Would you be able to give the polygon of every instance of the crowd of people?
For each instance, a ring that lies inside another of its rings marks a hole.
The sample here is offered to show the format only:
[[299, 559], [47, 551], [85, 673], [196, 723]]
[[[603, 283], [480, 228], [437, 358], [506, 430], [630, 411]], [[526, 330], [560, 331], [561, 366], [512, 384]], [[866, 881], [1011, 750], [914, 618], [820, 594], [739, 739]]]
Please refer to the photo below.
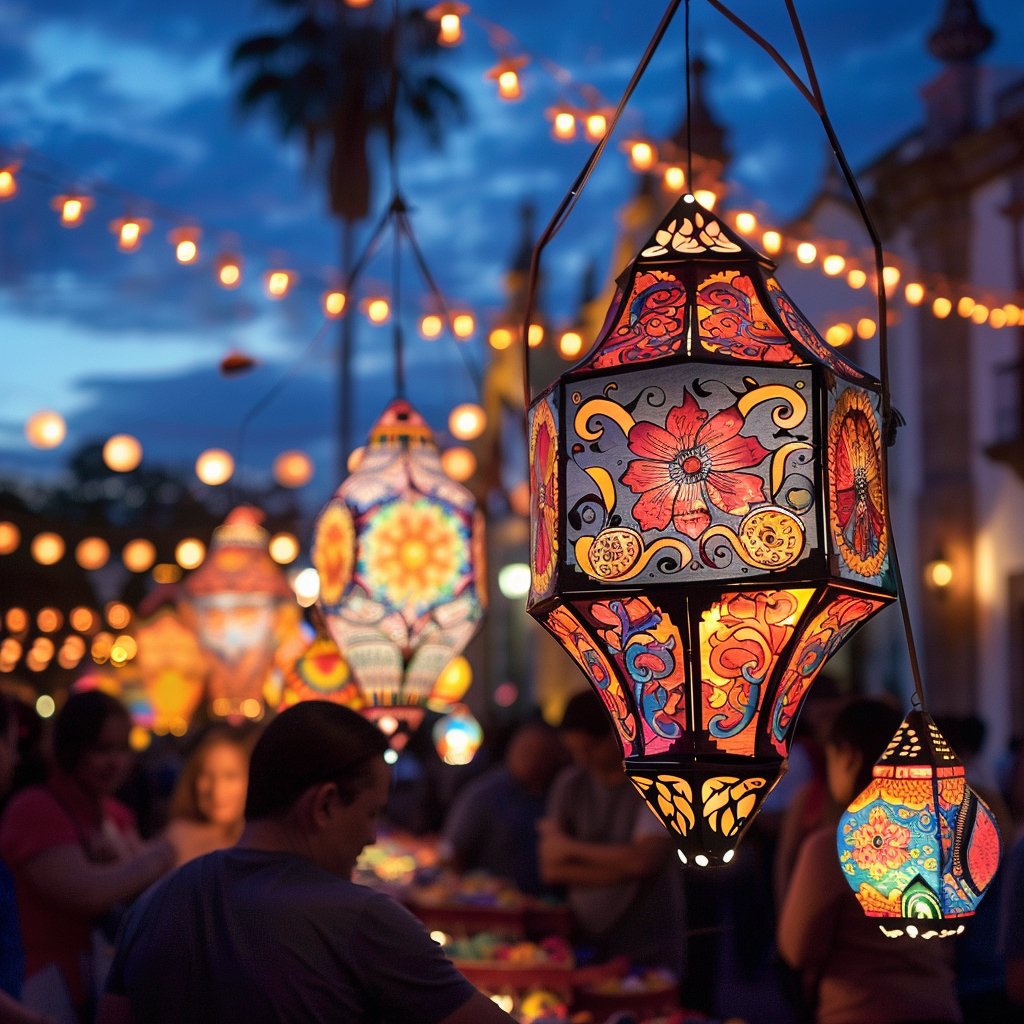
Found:
[[[0, 694], [0, 1024], [126, 1024], [130, 1022], [421, 1021], [430, 1024], [489, 1024], [512, 1019], [465, 980], [413, 916], [390, 897], [350, 881], [359, 852], [374, 841], [379, 823], [400, 825], [400, 765], [388, 767], [384, 734], [353, 711], [320, 701], [296, 705], [259, 730], [220, 723], [199, 730], [183, 749], [160, 809], [131, 807], [117, 795], [135, 797], [129, 715], [119, 700], [94, 689], [70, 695], [43, 737], [32, 712]], [[778, 971], [791, 1020], [829, 1024], [980, 1024], [1024, 1013], [1024, 836], [1012, 772], [1001, 787], [981, 787], [1000, 820], [1006, 854], [995, 885], [963, 937], [953, 942], [892, 942], [863, 914], [842, 875], [834, 849], [839, 812], [866, 784], [873, 764], [897, 728], [901, 714], [888, 702], [863, 698], [843, 703], [820, 730], [806, 731], [803, 780], [778, 807], [769, 803], [743, 847], [747, 864], [688, 875], [677, 861], [671, 838], [622, 774], [621, 755], [602, 705], [589, 689], [570, 698], [558, 729], [535, 718], [520, 724], [500, 752], [448, 794], [435, 823], [442, 860], [456, 872], [487, 871], [529, 895], [564, 900], [572, 918], [572, 941], [580, 963], [624, 957], [637, 966], [667, 970], [679, 979], [684, 1005], [714, 1013], [724, 942], [746, 970], [761, 956]], [[45, 774], [35, 756], [44, 738]]]

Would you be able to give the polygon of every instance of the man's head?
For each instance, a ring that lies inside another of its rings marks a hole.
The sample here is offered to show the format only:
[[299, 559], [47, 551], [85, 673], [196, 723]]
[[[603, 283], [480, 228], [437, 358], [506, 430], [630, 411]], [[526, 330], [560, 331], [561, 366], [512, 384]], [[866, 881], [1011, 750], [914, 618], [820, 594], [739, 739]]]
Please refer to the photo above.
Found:
[[567, 752], [556, 730], [542, 721], [531, 721], [520, 726], [510, 739], [505, 755], [505, 765], [510, 775], [528, 792], [539, 795], [545, 793], [553, 778], [566, 762]]
[[324, 701], [308, 701], [297, 704], [280, 715], [264, 730], [251, 755], [245, 819], [251, 823], [273, 820], [301, 833], [303, 844], [315, 862], [338, 875], [348, 876], [361, 850], [375, 840], [377, 820], [386, 803], [391, 774], [382, 757], [388, 741], [375, 726], [350, 709]]
[[622, 754], [610, 723], [608, 714], [599, 697], [590, 689], [575, 694], [567, 703], [559, 729], [561, 738], [576, 764], [597, 775], [608, 777], [616, 777], [621, 774]]

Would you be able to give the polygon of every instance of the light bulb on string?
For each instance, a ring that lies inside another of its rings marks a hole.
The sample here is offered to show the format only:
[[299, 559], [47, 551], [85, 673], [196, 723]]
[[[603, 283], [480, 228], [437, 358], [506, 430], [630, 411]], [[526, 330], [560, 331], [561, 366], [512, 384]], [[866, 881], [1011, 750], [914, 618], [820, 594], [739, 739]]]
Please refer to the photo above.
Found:
[[174, 247], [176, 261], [183, 265], [187, 265], [197, 261], [199, 253], [198, 245], [201, 235], [201, 229], [194, 225], [183, 225], [169, 232], [168, 239]]
[[569, 108], [562, 105], [548, 109], [547, 116], [552, 122], [552, 134], [555, 139], [561, 141], [570, 141], [575, 138], [577, 129], [575, 113]]
[[242, 271], [242, 265], [240, 257], [230, 253], [222, 253], [216, 258], [215, 268], [218, 281], [221, 286], [227, 289], [234, 289], [241, 283]]
[[51, 203], [52, 207], [59, 212], [61, 225], [65, 227], [76, 227], [81, 224], [84, 216], [94, 205], [92, 197], [78, 193], [73, 193], [56, 196]]
[[64, 418], [57, 412], [50, 410], [42, 410], [31, 415], [25, 423], [25, 435], [30, 444], [40, 449], [50, 449], [59, 446], [66, 437], [66, 424]]
[[16, 175], [19, 168], [17, 162], [0, 167], [0, 201], [8, 200], [12, 198], [17, 194], [18, 188], [18, 184]]

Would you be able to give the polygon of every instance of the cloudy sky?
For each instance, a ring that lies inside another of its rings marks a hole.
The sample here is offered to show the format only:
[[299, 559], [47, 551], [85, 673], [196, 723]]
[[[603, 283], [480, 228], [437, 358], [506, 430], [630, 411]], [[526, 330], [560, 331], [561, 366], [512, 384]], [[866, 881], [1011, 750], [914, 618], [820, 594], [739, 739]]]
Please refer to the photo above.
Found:
[[[209, 445], [237, 450], [239, 423], [285, 374], [291, 374], [251, 424], [244, 457], [249, 475], [268, 474], [271, 457], [284, 448], [303, 447], [318, 460], [309, 500], [322, 499], [332, 489], [336, 419], [334, 354], [337, 325], [322, 329], [319, 300], [338, 262], [339, 230], [327, 215], [320, 182], [306, 172], [297, 143], [284, 143], [267, 118], [238, 116], [228, 56], [236, 42], [282, 21], [274, 5], [180, 0], [172, 6], [139, 0], [0, 0], [0, 163], [21, 160], [20, 192], [0, 207], [0, 348], [4, 362], [0, 408], [0, 476], [56, 474], [75, 447], [120, 431], [138, 435], [149, 459], [185, 468]], [[451, 305], [473, 309], [483, 325], [469, 344], [475, 362], [486, 360], [486, 324], [499, 317], [504, 271], [517, 244], [520, 205], [531, 200], [545, 223], [588, 154], [588, 144], [554, 142], [544, 112], [575, 86], [588, 85], [614, 105], [664, 9], [662, 2], [593, 0], [474, 1], [463, 46], [444, 52], [437, 68], [463, 92], [469, 117], [436, 153], [412, 139], [401, 148], [402, 182], [426, 259]], [[919, 88], [940, 70], [924, 44], [939, 15], [943, 0], [868, 0], [851, 6], [805, 0], [798, 5], [835, 126], [856, 168], [919, 122]], [[814, 116], [774, 64], [703, 1], [693, 0], [694, 44], [710, 63], [708, 102], [729, 132], [734, 159], [727, 176], [731, 200], [780, 225], [807, 203], [825, 163], [825, 140]], [[611, 146], [572, 218], [545, 258], [548, 308], [555, 319], [571, 312], [584, 266], [595, 261], [602, 279], [620, 269], [609, 265], [618, 208], [636, 186], [618, 145]], [[451, 405], [476, 397], [452, 339], [418, 340], [413, 319], [426, 291], [407, 273], [409, 395], [440, 428]], [[639, 132], [656, 139], [672, 131], [684, 115], [682, 12], [626, 112], [615, 142]], [[359, 434], [391, 395], [390, 331], [359, 320], [357, 365]], [[998, 36], [985, 61], [1024, 72], [1024, 5], [1017, 0], [980, 0], [981, 12]], [[782, 0], [736, 0], [731, 5], [794, 63], [797, 56]], [[494, 33], [505, 34], [512, 54], [528, 56], [520, 102], [501, 102], [485, 72], [496, 63]], [[36, 453], [23, 438], [24, 419], [43, 407], [56, 409], [68, 419], [68, 439], [54, 451]], [[80, 187], [95, 196], [95, 206], [80, 229], [62, 229], [50, 204], [52, 196]], [[127, 213], [145, 215], [155, 224], [137, 253], [119, 254], [108, 224]], [[178, 267], [166, 234], [186, 221], [202, 225], [202, 257], [196, 266]], [[242, 252], [247, 276], [241, 289], [226, 292], [213, 281], [212, 262], [222, 248]], [[274, 264], [298, 270], [300, 286], [281, 303], [263, 297], [258, 276]], [[218, 361], [234, 347], [253, 354], [261, 365], [243, 377], [223, 378]], [[391, 266], [384, 255], [368, 264], [363, 285], [386, 288]], [[387, 199], [381, 174], [375, 198]]]

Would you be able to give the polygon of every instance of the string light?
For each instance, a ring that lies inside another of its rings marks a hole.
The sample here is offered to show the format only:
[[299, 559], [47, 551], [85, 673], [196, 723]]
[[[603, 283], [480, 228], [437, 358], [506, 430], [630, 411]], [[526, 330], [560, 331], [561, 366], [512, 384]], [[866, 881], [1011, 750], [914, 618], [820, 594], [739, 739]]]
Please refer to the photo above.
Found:
[[740, 211], [735, 214], [735, 224], [737, 229], [741, 234], [748, 235], [753, 233], [757, 227], [757, 218], [753, 213], [746, 211]]
[[989, 314], [989, 308], [985, 305], [977, 302], [971, 311], [970, 317], [971, 321], [977, 325], [982, 325], [988, 320]]
[[337, 318], [341, 316], [346, 306], [347, 298], [344, 292], [337, 290], [330, 290], [324, 294], [322, 301], [324, 314], [330, 318]]
[[474, 403], [463, 403], [453, 408], [449, 415], [448, 423], [450, 432], [455, 438], [465, 441], [473, 440], [482, 434], [486, 425], [486, 415], [482, 407]]
[[129, 472], [137, 468], [141, 461], [143, 453], [141, 444], [134, 436], [127, 434], [114, 434], [105, 443], [102, 450], [102, 457], [106, 466], [114, 472]]
[[685, 185], [685, 174], [682, 168], [675, 165], [671, 165], [666, 168], [663, 173], [663, 183], [666, 189], [673, 192], [681, 192]]
[[226, 450], [218, 448], [212, 448], [204, 451], [198, 457], [195, 464], [195, 472], [200, 481], [210, 486], [218, 486], [227, 482], [234, 473], [234, 459]]
[[913, 306], [919, 305], [923, 302], [925, 294], [925, 290], [923, 285], [917, 282], [908, 282], [904, 289], [904, 296], [907, 303]]
[[129, 571], [139, 573], [147, 571], [154, 564], [156, 557], [156, 550], [152, 542], [144, 538], [137, 538], [128, 542], [122, 550], [121, 556], [122, 562]]
[[75, 549], [75, 560], [80, 567], [86, 570], [96, 570], [101, 568], [109, 561], [110, 553], [109, 544], [102, 538], [94, 536], [85, 538], [78, 543]]
[[631, 168], [636, 171], [647, 171], [654, 165], [656, 158], [656, 151], [650, 143], [644, 140], [635, 140], [623, 143], [629, 153]]
[[172, 230], [168, 235], [168, 239], [175, 248], [175, 258], [180, 264], [187, 265], [195, 262], [199, 254], [198, 244], [202, 229], [193, 225], [187, 225]]
[[952, 310], [952, 303], [950, 299], [942, 296], [937, 296], [932, 303], [932, 314], [938, 319], [944, 319], [949, 316]]
[[300, 546], [298, 540], [293, 534], [286, 532], [281, 532], [272, 536], [268, 543], [268, 551], [272, 559], [279, 564], [286, 565], [294, 562], [300, 552]]
[[561, 356], [567, 360], [576, 358], [581, 353], [583, 345], [583, 340], [580, 334], [575, 331], [564, 331], [559, 338], [559, 351]]
[[762, 245], [766, 253], [770, 255], [778, 254], [781, 250], [782, 246], [782, 236], [778, 231], [772, 230], [766, 230], [762, 236]]
[[186, 538], [177, 543], [175, 550], [175, 560], [182, 569], [191, 570], [198, 568], [206, 558], [206, 546], [202, 541], [196, 538]]
[[601, 141], [607, 132], [607, 115], [602, 111], [593, 111], [585, 115], [584, 122], [584, 133], [587, 140], [595, 143]]
[[152, 226], [152, 222], [145, 218], [126, 217], [111, 222], [110, 229], [118, 238], [118, 247], [121, 251], [128, 252], [138, 249], [143, 235], [149, 232]]
[[713, 209], [717, 201], [717, 195], [713, 190], [707, 189], [695, 189], [693, 193], [694, 199], [701, 205], [709, 210]]
[[867, 340], [874, 336], [877, 326], [874, 320], [868, 317], [864, 317], [857, 320], [856, 330], [857, 336], [863, 340]]
[[84, 216], [94, 205], [94, 200], [90, 197], [83, 194], [66, 194], [55, 197], [51, 204], [60, 214], [60, 223], [66, 227], [76, 227], [80, 225]]
[[372, 323], [380, 325], [386, 322], [390, 316], [390, 305], [387, 299], [380, 297], [375, 297], [366, 301], [364, 305], [365, 312], [368, 318]]
[[509, 348], [512, 344], [514, 340], [513, 332], [507, 327], [496, 327], [489, 332], [488, 340], [491, 347], [498, 352]]
[[854, 268], [847, 272], [847, 283], [851, 288], [856, 290], [864, 287], [867, 281], [867, 275], [862, 269]]
[[453, 316], [452, 323], [452, 329], [457, 338], [465, 340], [471, 337], [475, 330], [475, 320], [471, 313], [462, 312]]
[[803, 264], [808, 265], [814, 262], [817, 257], [817, 248], [812, 242], [801, 242], [796, 247], [795, 253], [797, 261]]
[[485, 73], [485, 77], [497, 82], [498, 92], [500, 98], [507, 101], [517, 100], [522, 97], [522, 89], [519, 71], [528, 63], [528, 58], [521, 56], [505, 58]]
[[298, 450], [289, 450], [281, 453], [275, 458], [272, 467], [272, 473], [275, 480], [280, 486], [288, 488], [299, 488], [309, 483], [314, 473], [314, 467], [311, 459], [306, 453]]
[[576, 118], [572, 110], [564, 107], [553, 107], [546, 112], [552, 123], [552, 136], [559, 141], [569, 141], [575, 138], [577, 130]]
[[422, 317], [419, 324], [420, 335], [427, 340], [433, 340], [439, 337], [443, 329], [443, 320], [439, 315], [433, 314], [427, 314]]
[[297, 279], [295, 274], [291, 270], [276, 269], [268, 272], [265, 276], [265, 289], [268, 296], [273, 299], [280, 299], [286, 296], [291, 287]]
[[217, 278], [222, 287], [233, 289], [238, 287], [241, 281], [242, 273], [241, 259], [233, 254], [223, 253], [217, 257], [215, 264]]
[[442, 466], [446, 474], [454, 480], [461, 483], [470, 479], [476, 471], [477, 461], [472, 451], [464, 447], [457, 446], [449, 448], [442, 452], [441, 457]]
[[0, 201], [11, 199], [17, 194], [18, 188], [16, 173], [18, 169], [19, 164], [9, 164], [0, 168]]
[[51, 532], [42, 532], [35, 536], [30, 545], [30, 552], [35, 561], [44, 566], [54, 565], [62, 559], [65, 553], [65, 542], [58, 534]]
[[530, 323], [528, 331], [528, 343], [530, 348], [535, 348], [542, 344], [545, 334], [544, 327], [538, 323]]
[[846, 265], [846, 261], [844, 257], [838, 254], [829, 254], [822, 260], [822, 270], [827, 276], [835, 277], [842, 273]]
[[51, 410], [42, 410], [31, 415], [25, 423], [25, 435], [30, 444], [40, 449], [50, 449], [59, 446], [66, 437], [66, 423], [61, 415]]
[[463, 39], [462, 18], [469, 12], [469, 8], [465, 4], [456, 2], [441, 2], [426, 10], [426, 18], [438, 22], [438, 41], [441, 45], [450, 46], [458, 45]]
[[21, 535], [19, 528], [12, 522], [3, 520], [0, 524], [0, 555], [5, 555], [13, 553], [19, 547]]
[[975, 301], [970, 296], [963, 296], [958, 301], [956, 309], [959, 316], [966, 319], [970, 317], [975, 307]]

